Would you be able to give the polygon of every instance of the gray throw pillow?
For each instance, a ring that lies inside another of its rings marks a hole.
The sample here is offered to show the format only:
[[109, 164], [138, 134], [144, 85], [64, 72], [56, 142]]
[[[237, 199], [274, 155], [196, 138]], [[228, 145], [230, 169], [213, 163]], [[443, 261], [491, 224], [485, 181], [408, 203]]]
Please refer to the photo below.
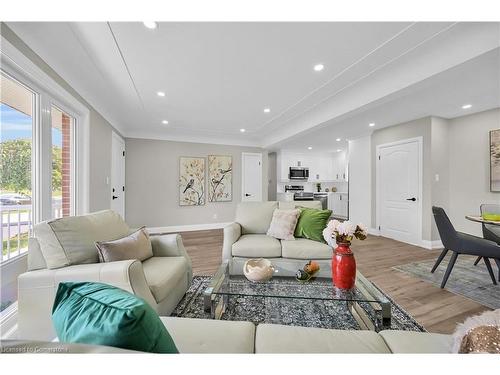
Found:
[[138, 230], [125, 237], [116, 240], [101, 242], [96, 242], [95, 245], [98, 251], [100, 262], [111, 262], [132, 259], [136, 259], [143, 261], [153, 256], [151, 241], [145, 227], [143, 227]]

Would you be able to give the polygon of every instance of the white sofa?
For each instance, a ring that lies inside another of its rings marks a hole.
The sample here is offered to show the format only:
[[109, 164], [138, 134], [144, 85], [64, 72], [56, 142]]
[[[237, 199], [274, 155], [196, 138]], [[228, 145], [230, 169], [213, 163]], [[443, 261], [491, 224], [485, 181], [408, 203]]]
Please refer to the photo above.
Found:
[[[97, 251], [94, 245], [94, 241], [112, 240], [132, 232], [120, 216], [112, 211], [108, 210], [87, 215], [59, 219], [55, 222], [44, 222], [36, 225], [34, 229], [34, 237], [29, 239], [28, 256], [28, 272], [21, 274], [18, 279], [18, 337], [23, 339], [40, 340], [52, 340], [56, 335], [52, 325], [51, 314], [54, 297], [60, 282], [69, 281], [89, 281], [107, 283], [131, 292], [145, 300], [161, 315], [169, 315], [180, 301], [191, 284], [192, 278], [191, 261], [185, 250], [180, 235], [176, 234], [156, 236], [151, 236], [153, 257], [142, 261], [132, 259], [106, 263], [98, 263]], [[70, 263], [70, 265], [57, 267], [60, 263]], [[46, 259], [45, 254], [51, 258]]]
[[[172, 337], [180, 353], [320, 353], [450, 353], [452, 345], [452, 336], [440, 334], [399, 331], [384, 331], [377, 333], [370, 331], [348, 331], [266, 324], [255, 325], [249, 322], [226, 321], [169, 317], [160, 317]], [[5, 341], [0, 343], [0, 352], [23, 352], [28, 347], [38, 348], [42, 352], [48, 352], [52, 348], [74, 353], [136, 353], [121, 349], [108, 347], [77, 344], [47, 343], [19, 341]]]
[[317, 201], [306, 201], [286, 202], [268, 201], [266, 202], [256, 202], [240, 203], [237, 208], [235, 221], [224, 228], [224, 238], [222, 260], [231, 260], [231, 274], [242, 274], [244, 263], [250, 258], [268, 258], [277, 269], [279, 274], [289, 276], [295, 274], [297, 270], [303, 267], [308, 260], [314, 260], [319, 263], [321, 270], [319, 276], [329, 276], [329, 267], [332, 256], [332, 248], [327, 244], [302, 238], [288, 241], [278, 240], [266, 234], [272, 219], [273, 212], [276, 208], [285, 209], [292, 209], [299, 206], [321, 209], [321, 203]]

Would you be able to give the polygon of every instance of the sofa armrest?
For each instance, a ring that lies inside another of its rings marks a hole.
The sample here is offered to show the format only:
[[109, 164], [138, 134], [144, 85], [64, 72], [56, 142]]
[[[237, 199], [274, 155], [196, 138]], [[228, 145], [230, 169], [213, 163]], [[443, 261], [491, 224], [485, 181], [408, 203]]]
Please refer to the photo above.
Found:
[[75, 265], [57, 269], [46, 269], [27, 272], [20, 275], [18, 279], [18, 316], [19, 338], [26, 339], [51, 340], [56, 336], [52, 326], [51, 313], [56, 291], [60, 282], [73, 281], [85, 281], [106, 283], [128, 291], [145, 300], [156, 310], [156, 302], [146, 281], [141, 262], [137, 260], [127, 260], [115, 262]]
[[232, 246], [241, 236], [241, 224], [234, 222], [224, 228], [223, 251], [222, 260], [230, 260], [232, 256]]
[[162, 257], [183, 256], [187, 261], [189, 266], [188, 275], [188, 280], [190, 285], [192, 277], [192, 263], [190, 258], [183, 244], [182, 238], [180, 234], [165, 234], [163, 235], [151, 235], [150, 238], [152, 246], [153, 254], [156, 257]]

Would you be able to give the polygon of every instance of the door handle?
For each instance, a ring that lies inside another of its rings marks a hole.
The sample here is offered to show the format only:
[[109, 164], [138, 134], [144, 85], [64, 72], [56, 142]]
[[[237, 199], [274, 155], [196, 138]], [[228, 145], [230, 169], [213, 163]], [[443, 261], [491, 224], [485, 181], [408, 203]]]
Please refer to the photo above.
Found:
[[113, 200], [119, 198], [118, 196], [114, 196], [113, 194], [112, 198]]
[[415, 197], [411, 197], [413, 198], [409, 198], [405, 200], [412, 201], [413, 201], [413, 202], [417, 200]]
[[247, 197], [251, 196], [251, 194], [245, 193], [246, 198]]

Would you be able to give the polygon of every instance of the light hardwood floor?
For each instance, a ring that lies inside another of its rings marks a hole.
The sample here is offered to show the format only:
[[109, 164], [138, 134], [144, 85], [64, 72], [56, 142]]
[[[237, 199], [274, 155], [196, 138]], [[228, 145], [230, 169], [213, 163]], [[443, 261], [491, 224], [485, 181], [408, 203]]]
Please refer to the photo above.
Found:
[[[362, 273], [390, 296], [406, 310], [430, 332], [447, 333], [453, 332], [457, 323], [462, 322], [466, 317], [480, 313], [488, 308], [464, 297], [452, 293], [404, 273], [392, 269], [391, 267], [404, 264], [437, 258], [439, 250], [429, 250], [381, 237], [369, 236], [366, 240], [353, 243], [353, 249], [359, 269]], [[212, 275], [220, 264], [221, 259], [223, 236], [222, 229], [205, 231], [187, 232], [181, 233], [185, 246], [193, 262], [193, 270], [195, 275]]]

